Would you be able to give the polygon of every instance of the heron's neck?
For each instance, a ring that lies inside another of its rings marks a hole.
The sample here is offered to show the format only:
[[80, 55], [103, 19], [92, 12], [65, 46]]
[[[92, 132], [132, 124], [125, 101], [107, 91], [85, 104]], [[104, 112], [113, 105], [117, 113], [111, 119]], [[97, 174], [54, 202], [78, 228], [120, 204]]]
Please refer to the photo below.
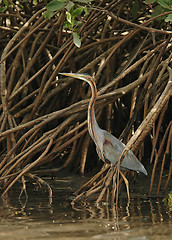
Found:
[[97, 132], [99, 128], [98, 124], [96, 120], [94, 108], [96, 99], [97, 97], [97, 90], [95, 82], [91, 82], [90, 84], [92, 92], [92, 96], [89, 103], [88, 108], [88, 127], [89, 133], [93, 140], [96, 141], [97, 137]]

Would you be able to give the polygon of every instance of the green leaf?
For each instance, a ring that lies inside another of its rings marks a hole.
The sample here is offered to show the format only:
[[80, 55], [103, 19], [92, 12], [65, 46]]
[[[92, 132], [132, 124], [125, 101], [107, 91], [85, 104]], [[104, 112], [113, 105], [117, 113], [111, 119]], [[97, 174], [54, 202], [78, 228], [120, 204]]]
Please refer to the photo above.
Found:
[[6, 7], [1, 7], [0, 10], [0, 12], [6, 12], [4, 11], [8, 8]]
[[84, 10], [85, 14], [88, 14], [88, 10], [86, 6], [85, 5]]
[[67, 21], [71, 24], [72, 24], [72, 17], [70, 13], [68, 11], [66, 14]]
[[66, 11], [70, 11], [71, 9], [74, 5], [74, 3], [70, 1], [69, 1], [67, 5], [64, 7], [68, 10]]
[[165, 20], [165, 22], [172, 22], [172, 14], [169, 14]]
[[10, 5], [9, 4], [8, 0], [3, 0], [3, 1], [5, 5], [6, 6]]
[[44, 14], [45, 19], [47, 19], [47, 20], [51, 18], [53, 15], [53, 11], [47, 10]]
[[36, 6], [38, 3], [38, 1], [37, 0], [33, 0], [33, 2]]
[[168, 1], [164, 0], [158, 0], [158, 2], [161, 6], [165, 8], [170, 9], [170, 6]]
[[75, 2], [85, 3], [89, 3], [93, 1], [94, 0], [75, 0]]
[[81, 40], [78, 33], [74, 32], [73, 33], [73, 41], [75, 45], [79, 48], [80, 48], [81, 44]]
[[150, 5], [148, 4], [152, 4], [157, 1], [155, 0], [148, 0], [150, 1], [146, 0], [145, 1], [144, 0], [145, 4]]
[[65, 6], [66, 2], [62, 2], [58, 0], [54, 0], [52, 1], [46, 5], [46, 9], [52, 11], [56, 11], [61, 9]]
[[168, 206], [170, 211], [172, 211], [172, 192], [171, 192], [162, 200], [166, 206]]
[[73, 12], [72, 14], [74, 17], [79, 15], [83, 12], [83, 8], [79, 7], [80, 8], [76, 8]]
[[68, 31], [71, 27], [71, 24], [67, 21], [65, 21], [63, 27], [64, 29], [68, 29]]
[[[153, 13], [152, 13], [151, 17], [155, 17], [161, 14], [162, 12], [163, 14], [163, 9], [161, 5], [157, 5], [154, 9]], [[162, 17], [160, 17], [155, 20], [162, 20]]]

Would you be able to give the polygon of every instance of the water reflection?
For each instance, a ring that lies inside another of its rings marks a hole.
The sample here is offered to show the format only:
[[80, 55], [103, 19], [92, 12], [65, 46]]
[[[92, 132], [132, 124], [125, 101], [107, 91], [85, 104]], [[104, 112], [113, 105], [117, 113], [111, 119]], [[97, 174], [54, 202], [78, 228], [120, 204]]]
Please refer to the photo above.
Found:
[[35, 190], [30, 188], [28, 194], [29, 198], [26, 205], [20, 204], [25, 201], [20, 202], [17, 198], [18, 194], [16, 191], [16, 196], [7, 201], [0, 201], [0, 239], [68, 239], [117, 239], [121, 240], [130, 239], [136, 240], [137, 239], [172, 239], [172, 218], [171, 213], [167, 207], [163, 203], [161, 198], [150, 198], [142, 197], [132, 198], [129, 204], [125, 198], [120, 198], [119, 203], [118, 216], [114, 208], [112, 208], [106, 203], [97, 206], [93, 204], [87, 204], [84, 206], [77, 205], [71, 206], [71, 201], [69, 198], [75, 190], [71, 179], [60, 179], [62, 180], [57, 180], [53, 187], [54, 191], [54, 197], [51, 205], [49, 205], [47, 190]]

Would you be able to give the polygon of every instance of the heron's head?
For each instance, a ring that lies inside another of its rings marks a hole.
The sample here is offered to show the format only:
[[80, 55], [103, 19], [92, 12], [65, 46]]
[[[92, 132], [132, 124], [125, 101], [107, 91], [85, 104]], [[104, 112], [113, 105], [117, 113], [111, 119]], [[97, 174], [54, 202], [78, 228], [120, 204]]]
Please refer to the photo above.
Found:
[[88, 83], [91, 83], [89, 82], [93, 81], [93, 79], [89, 74], [85, 73], [59, 73], [59, 74], [70, 77], [76, 78], [84, 81]]

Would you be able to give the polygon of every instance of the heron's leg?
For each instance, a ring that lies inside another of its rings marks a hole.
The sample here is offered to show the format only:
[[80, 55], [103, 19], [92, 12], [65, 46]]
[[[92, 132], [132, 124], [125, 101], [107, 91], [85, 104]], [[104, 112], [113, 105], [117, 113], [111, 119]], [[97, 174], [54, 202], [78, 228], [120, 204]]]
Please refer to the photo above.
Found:
[[124, 174], [123, 174], [121, 170], [120, 169], [120, 173], [125, 183], [127, 191], [128, 200], [130, 200], [129, 186], [129, 183], [127, 179]]

